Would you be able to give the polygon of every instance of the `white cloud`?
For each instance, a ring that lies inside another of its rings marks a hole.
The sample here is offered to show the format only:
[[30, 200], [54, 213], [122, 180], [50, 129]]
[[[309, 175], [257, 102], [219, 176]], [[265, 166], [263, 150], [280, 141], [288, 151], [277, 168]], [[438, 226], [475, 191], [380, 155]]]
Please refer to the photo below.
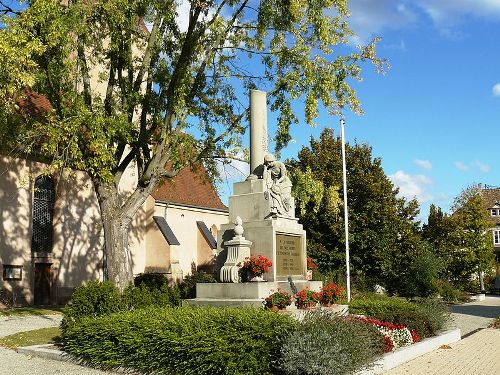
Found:
[[416, 159], [414, 162], [418, 167], [424, 170], [431, 170], [432, 168], [432, 163], [428, 160], [424, 160]]
[[496, 0], [417, 0], [418, 5], [429, 15], [437, 26], [440, 27], [450, 26], [462, 21], [465, 16], [471, 16], [493, 19], [500, 19], [500, 1]]
[[478, 170], [481, 172], [486, 173], [491, 171], [491, 166], [487, 164], [485, 164], [478, 160], [473, 161], [475, 162], [467, 163], [467, 164], [463, 162], [459, 161], [455, 161], [454, 164], [456, 168], [462, 171], [468, 171], [474, 169], [474, 170]]
[[492, 91], [493, 95], [499, 97], [500, 97], [500, 83], [497, 83], [493, 86]]
[[424, 14], [430, 18], [435, 26], [443, 36], [456, 40], [465, 37], [464, 31], [457, 30], [457, 26], [469, 17], [474, 17], [489, 20], [500, 20], [500, 0], [494, 0], [377, 0], [356, 0], [349, 3], [349, 7], [352, 15], [349, 22], [350, 26], [357, 35], [356, 42], [362, 43], [367, 41], [375, 35], [380, 35], [384, 29], [400, 29], [417, 24]]
[[426, 187], [433, 184], [433, 181], [428, 177], [424, 175], [411, 175], [404, 172], [404, 171], [399, 170], [393, 174], [388, 176], [395, 186], [399, 187], [399, 193], [398, 195], [406, 198], [411, 199], [415, 198], [421, 203], [427, 202], [433, 199], [433, 196], [425, 190]]
[[478, 159], [477, 161], [476, 159], [475, 164], [480, 171], [484, 173], [490, 172], [491, 168], [489, 165], [481, 163]]
[[462, 171], [467, 171], [471, 168], [468, 165], [460, 161], [455, 161], [454, 164], [456, 168]]
[[349, 7], [351, 14], [349, 21], [350, 26], [357, 36], [355, 41], [359, 43], [366, 43], [375, 35], [379, 35], [383, 29], [390, 28], [397, 29], [405, 27], [412, 24], [417, 20], [417, 16], [412, 9], [407, 6], [406, 1], [396, 2], [393, 0], [358, 0], [349, 2]]

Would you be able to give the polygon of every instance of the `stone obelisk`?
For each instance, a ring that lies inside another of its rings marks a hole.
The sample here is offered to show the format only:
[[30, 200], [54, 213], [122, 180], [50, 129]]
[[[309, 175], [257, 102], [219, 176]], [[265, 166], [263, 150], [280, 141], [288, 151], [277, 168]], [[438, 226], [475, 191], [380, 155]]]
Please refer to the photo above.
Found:
[[266, 92], [258, 90], [250, 90], [250, 173], [255, 173], [256, 169], [263, 163], [264, 157], [268, 152], [267, 127], [267, 113]]

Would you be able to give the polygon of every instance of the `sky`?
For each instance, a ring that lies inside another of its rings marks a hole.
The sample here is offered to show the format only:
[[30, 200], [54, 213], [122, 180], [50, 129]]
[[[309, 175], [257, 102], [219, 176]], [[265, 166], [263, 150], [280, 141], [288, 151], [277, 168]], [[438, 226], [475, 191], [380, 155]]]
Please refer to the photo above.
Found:
[[[400, 195], [409, 199], [416, 197], [421, 206], [420, 220], [426, 221], [431, 202], [449, 212], [455, 197], [467, 186], [478, 183], [500, 187], [500, 0], [350, 0], [350, 26], [357, 34], [352, 44], [363, 43], [375, 36], [382, 38], [377, 48], [378, 56], [387, 59], [391, 67], [383, 75], [377, 74], [372, 66], [365, 66], [363, 73], [364, 81], [354, 84], [365, 114], [360, 116], [345, 111], [347, 142], [368, 142], [373, 148], [373, 156], [381, 158], [384, 171], [399, 189]], [[311, 136], [317, 138], [325, 127], [333, 128], [340, 135], [339, 119], [322, 112], [314, 129], [302, 123], [292, 128], [293, 140], [282, 153], [282, 159], [296, 157], [299, 150], [308, 143]], [[276, 116], [268, 112], [268, 128], [271, 137], [276, 127]], [[222, 199], [227, 201], [229, 184], [223, 185]]]

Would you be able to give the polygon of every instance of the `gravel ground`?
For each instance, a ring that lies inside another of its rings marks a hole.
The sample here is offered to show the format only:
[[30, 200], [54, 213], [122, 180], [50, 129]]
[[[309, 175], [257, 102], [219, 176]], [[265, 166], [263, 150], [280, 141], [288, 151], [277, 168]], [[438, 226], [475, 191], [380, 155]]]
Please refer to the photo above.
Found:
[[[114, 373], [109, 372], [105, 372], [77, 365], [72, 363], [49, 360], [40, 358], [27, 356], [6, 348], [0, 347], [0, 374], [29, 375], [50, 375], [54, 374], [83, 375], [109, 375]], [[19, 332], [27, 331], [47, 327], [58, 326], [61, 320], [61, 315], [50, 315], [46, 316], [0, 317], [0, 336], [7, 336]]]

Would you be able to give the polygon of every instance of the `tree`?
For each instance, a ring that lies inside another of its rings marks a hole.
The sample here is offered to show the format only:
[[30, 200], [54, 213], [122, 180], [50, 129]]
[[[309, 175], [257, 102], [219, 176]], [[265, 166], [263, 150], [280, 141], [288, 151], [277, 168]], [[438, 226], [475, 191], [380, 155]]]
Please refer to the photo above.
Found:
[[484, 288], [482, 279], [484, 271], [491, 270], [494, 264], [494, 250], [491, 241], [489, 218], [488, 211], [481, 195], [479, 186], [470, 186], [462, 191], [460, 195], [454, 201], [452, 218], [455, 226], [455, 252], [457, 256], [455, 260], [452, 264], [452, 273], [457, 284], [465, 285], [473, 275], [477, 275], [480, 281], [482, 291]]
[[[109, 277], [121, 290], [132, 279], [131, 267], [126, 254], [128, 228], [133, 217], [150, 193], [162, 180], [174, 177], [182, 168], [202, 163], [211, 171], [215, 171], [215, 160], [230, 157], [238, 152], [246, 125], [247, 108], [240, 99], [243, 92], [257, 86], [268, 90], [271, 109], [279, 114], [276, 142], [278, 150], [289, 141], [289, 127], [298, 120], [291, 103], [296, 99], [305, 100], [306, 123], [313, 123], [320, 105], [334, 114], [346, 107], [361, 113], [360, 104], [348, 82], [360, 79], [362, 61], [373, 62], [379, 69], [383, 63], [375, 55], [375, 41], [357, 51], [346, 50], [346, 55], [339, 54], [337, 45], [346, 44], [352, 34], [347, 25], [348, 9], [346, 0], [290, 1], [262, 0], [257, 5], [247, 0], [202, 0], [189, 2], [189, 12], [182, 12], [179, 2], [171, 0], [68, 0], [31, 0], [23, 11], [15, 12], [0, 6], [4, 26], [0, 31], [0, 47], [2, 55], [1, 75], [10, 79], [0, 82], [2, 98], [0, 113], [8, 113], [0, 122], [1, 143], [4, 149], [44, 160], [58, 168], [67, 167], [86, 171], [92, 179], [99, 202], [103, 224]], [[16, 110], [16, 99], [27, 86], [48, 98], [53, 108], [42, 119]], [[118, 185], [125, 171], [132, 166], [137, 169], [138, 181], [130, 195], [123, 197], [118, 194]]]
[[[406, 273], [412, 263], [423, 251], [417, 223], [414, 219], [418, 213], [418, 205], [416, 201], [407, 202], [402, 198], [397, 197], [398, 191], [383, 171], [380, 158], [372, 158], [372, 148], [367, 144], [346, 144], [346, 155], [350, 241], [352, 274], [365, 279], [369, 284], [380, 283], [394, 291], [399, 291]], [[320, 204], [319, 215], [311, 207], [297, 212], [308, 233], [308, 252], [323, 272], [344, 269], [345, 259], [344, 222], [341, 206], [342, 201], [337, 199], [337, 205], [333, 207], [325, 195]], [[324, 191], [329, 190], [336, 191], [337, 197], [342, 196], [342, 174], [341, 141], [339, 137], [335, 137], [332, 130], [325, 129], [318, 140], [311, 139], [310, 147], [303, 147], [298, 156], [298, 160], [288, 161], [294, 174], [298, 169], [302, 173], [310, 170], [314, 179], [322, 182]], [[298, 207], [302, 207], [303, 194], [295, 193]]]
[[455, 199], [451, 215], [444, 214], [439, 207], [431, 205], [428, 222], [423, 228], [423, 236], [429, 241], [435, 254], [442, 259], [443, 267], [442, 277], [448, 280], [455, 286], [461, 289], [468, 288], [472, 278], [477, 274], [481, 280], [482, 273], [492, 267], [494, 254], [489, 232], [489, 219], [486, 207], [481, 196], [479, 186], [470, 186], [462, 191]]

